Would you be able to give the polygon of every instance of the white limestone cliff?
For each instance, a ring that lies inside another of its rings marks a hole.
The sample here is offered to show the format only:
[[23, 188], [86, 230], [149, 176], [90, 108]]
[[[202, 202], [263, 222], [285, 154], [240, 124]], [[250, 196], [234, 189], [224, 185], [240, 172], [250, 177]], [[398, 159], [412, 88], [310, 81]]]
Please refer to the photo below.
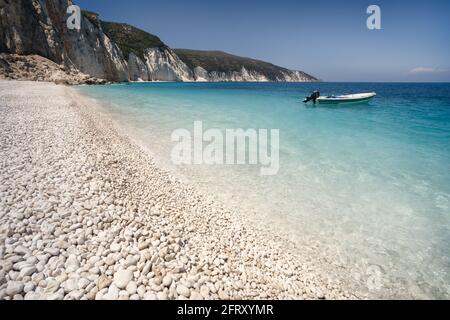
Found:
[[[253, 71], [249, 71], [243, 66], [240, 71], [232, 71], [226, 72], [212, 71], [205, 74], [203, 72], [203, 77], [206, 81], [217, 82], [265, 82], [269, 81], [265, 76], [257, 72]], [[203, 69], [206, 73], [206, 70], [200, 67], [196, 67]]]
[[127, 65], [123, 58], [120, 49], [103, 32], [100, 26], [93, 23], [86, 18], [82, 16], [81, 30], [69, 30], [65, 23], [67, 16], [67, 9], [73, 2], [69, 0], [40, 0], [14, 1], [0, 0], [0, 51], [5, 53], [22, 55], [37, 54], [69, 69], [76, 69], [82, 72], [98, 78], [106, 79], [110, 81], [126, 81], [128, 77]]
[[[83, 74], [113, 82], [134, 81], [202, 81], [310, 81], [314, 78], [302, 72], [283, 69], [277, 74], [276, 78], [270, 78], [254, 70], [246, 69], [243, 65], [240, 70], [221, 71], [215, 70], [206, 70], [202, 67], [193, 65], [188, 66], [173, 50], [166, 46], [146, 48], [141, 52], [130, 52], [126, 58], [117, 44], [108, 37], [102, 29], [102, 24], [95, 14], [83, 15], [80, 30], [69, 30], [65, 22], [68, 16], [66, 12], [68, 6], [74, 3], [70, 0], [22, 0], [18, 1], [0, 0], [0, 53], [15, 55], [38, 55], [48, 59], [63, 67], [70, 74]], [[10, 67], [1, 70], [12, 70]], [[4, 57], [5, 62], [9, 59]]]
[[193, 72], [170, 48], [166, 47], [164, 48], [147, 48], [144, 52], [145, 63], [149, 72], [149, 79], [152, 81], [194, 81]]
[[102, 78], [112, 81], [128, 81], [128, 68], [127, 63], [123, 58], [122, 53], [116, 44], [111, 41], [104, 33], [100, 27], [96, 26], [87, 19], [83, 18], [82, 27], [80, 31], [72, 31], [67, 35], [70, 37], [68, 55], [71, 63], [83, 73], [87, 73], [98, 78]]
[[198, 66], [193, 69], [193, 70], [195, 81], [200, 82], [206, 82], [211, 81], [210, 78], [208, 71], [203, 68], [199, 66]]
[[148, 81], [150, 80], [149, 75], [149, 71], [147, 65], [137, 56], [133, 53], [129, 53], [128, 64], [128, 76], [130, 81]]

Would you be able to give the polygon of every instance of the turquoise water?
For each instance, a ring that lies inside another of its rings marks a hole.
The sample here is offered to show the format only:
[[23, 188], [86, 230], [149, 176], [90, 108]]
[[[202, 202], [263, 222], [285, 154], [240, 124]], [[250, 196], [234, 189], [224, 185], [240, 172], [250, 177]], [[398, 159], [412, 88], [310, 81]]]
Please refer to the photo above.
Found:
[[[214, 194], [222, 201], [251, 213], [250, 217], [259, 223], [266, 223], [276, 232], [287, 234], [291, 240], [305, 247], [315, 248], [340, 265], [345, 265], [350, 272], [336, 271], [336, 275], [358, 283], [361, 290], [370, 296], [379, 297], [450, 298], [450, 84], [310, 83], [137, 83], [129, 85], [118, 85], [81, 87], [81, 91], [92, 97], [108, 103], [107, 111], [125, 128], [151, 150], [160, 163], [172, 168], [183, 177]], [[173, 130], [179, 128], [192, 129], [196, 120], [202, 120], [204, 128], [272, 128], [280, 130], [280, 169], [278, 175], [261, 177], [258, 166], [240, 165], [216, 166], [198, 165], [173, 167], [170, 160], [170, 152], [174, 144], [170, 139]], [[369, 103], [322, 107], [302, 104], [301, 99], [315, 89], [319, 89], [324, 94], [340, 94], [375, 91], [379, 95]], [[374, 265], [381, 280], [375, 287], [366, 284]]]

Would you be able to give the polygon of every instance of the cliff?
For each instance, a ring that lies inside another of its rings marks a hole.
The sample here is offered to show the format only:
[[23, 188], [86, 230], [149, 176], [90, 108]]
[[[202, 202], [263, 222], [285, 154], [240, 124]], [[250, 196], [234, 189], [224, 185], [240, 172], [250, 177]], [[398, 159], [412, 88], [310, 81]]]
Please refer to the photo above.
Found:
[[[127, 24], [101, 21], [96, 13], [83, 11], [80, 30], [69, 30], [66, 25], [68, 7], [74, 3], [70, 0], [0, 0], [0, 53], [0, 71], [4, 78], [35, 78], [32, 72], [39, 70], [39, 78], [52, 79], [51, 75], [38, 67], [39, 61], [36, 56], [45, 58], [58, 65], [65, 74], [64, 81], [71, 83], [77, 83], [83, 79], [92, 83], [102, 82], [99, 78], [112, 82], [131, 81], [317, 81], [317, 79], [303, 72], [285, 69], [266, 62], [235, 56], [219, 51], [198, 51], [182, 49], [173, 50], [166, 45], [156, 36]], [[29, 56], [24, 59], [35, 66], [29, 73], [16, 71], [23, 65], [17, 56]], [[69, 81], [70, 76], [74, 76], [74, 81]]]
[[277, 81], [294, 82], [313, 81], [317, 81], [317, 79], [301, 71], [295, 71], [280, 67], [267, 62], [233, 55], [220, 51], [206, 51], [182, 49], [175, 49], [174, 52], [193, 70], [196, 79], [206, 81]]
[[71, 0], [20, 0], [16, 1], [0, 0], [0, 52], [23, 55], [36, 54], [63, 66], [69, 70], [76, 70], [94, 77], [115, 81], [126, 81], [128, 77], [127, 67], [119, 48], [103, 33], [102, 29], [83, 16], [81, 23], [81, 30], [69, 30], [66, 25], [66, 20], [68, 16], [66, 12], [69, 5], [73, 5]]
[[125, 23], [120, 23], [100, 21], [100, 24], [105, 33], [118, 45], [128, 62], [129, 79], [132, 81], [194, 81], [193, 71], [179, 58], [175, 52], [166, 45], [156, 36]]
[[61, 65], [39, 55], [23, 55], [0, 53], [0, 80], [22, 80], [43, 81], [68, 84], [70, 85], [87, 84], [105, 84], [107, 81], [103, 79], [96, 78], [75, 69], [68, 69]]

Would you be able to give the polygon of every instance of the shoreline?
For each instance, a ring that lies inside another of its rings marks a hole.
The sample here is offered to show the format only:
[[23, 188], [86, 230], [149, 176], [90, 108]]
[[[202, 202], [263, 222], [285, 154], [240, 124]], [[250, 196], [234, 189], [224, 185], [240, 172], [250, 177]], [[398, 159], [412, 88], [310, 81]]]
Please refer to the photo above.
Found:
[[2, 146], [0, 153], [3, 165], [0, 172], [3, 178], [0, 207], [0, 299], [286, 299], [347, 299], [356, 297], [343, 289], [343, 285], [313, 270], [288, 248], [287, 243], [242, 221], [239, 214], [229, 210], [200, 192], [180, 181], [169, 172], [157, 166], [149, 155], [98, 109], [72, 88], [48, 83], [0, 81]]

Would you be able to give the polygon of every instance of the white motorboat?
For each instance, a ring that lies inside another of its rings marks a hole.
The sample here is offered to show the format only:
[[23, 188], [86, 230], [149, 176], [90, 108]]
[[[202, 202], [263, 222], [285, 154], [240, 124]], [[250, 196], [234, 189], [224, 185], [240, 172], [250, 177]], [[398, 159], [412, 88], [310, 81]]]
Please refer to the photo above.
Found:
[[336, 104], [343, 103], [362, 102], [367, 101], [371, 99], [376, 96], [376, 92], [372, 92], [370, 93], [362, 93], [345, 95], [333, 96], [335, 95], [327, 96], [319, 96], [316, 100], [317, 103], [322, 104]]
[[325, 96], [321, 96], [319, 91], [314, 91], [311, 96], [307, 97], [303, 100], [304, 102], [313, 101], [314, 103], [325, 104], [332, 104], [347, 103], [364, 102], [369, 100], [376, 96], [375, 92], [344, 95], [334, 96], [336, 95]]

